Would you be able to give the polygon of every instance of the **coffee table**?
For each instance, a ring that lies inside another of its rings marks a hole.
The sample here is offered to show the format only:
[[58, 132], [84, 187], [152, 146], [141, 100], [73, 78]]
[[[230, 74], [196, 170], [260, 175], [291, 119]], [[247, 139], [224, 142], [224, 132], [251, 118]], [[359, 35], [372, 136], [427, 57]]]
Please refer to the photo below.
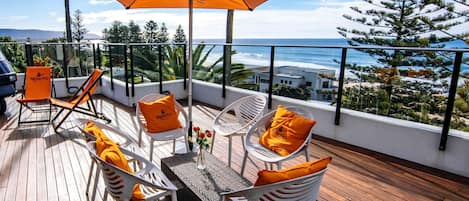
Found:
[[223, 200], [219, 193], [242, 189], [252, 185], [249, 181], [240, 176], [237, 172], [228, 167], [221, 161], [208, 152], [204, 153], [206, 158], [206, 170], [198, 170], [196, 167], [196, 153], [191, 152], [186, 154], [178, 154], [171, 157], [161, 159], [161, 167], [163, 172], [178, 188], [177, 195], [179, 200], [192, 200], [215, 201]]

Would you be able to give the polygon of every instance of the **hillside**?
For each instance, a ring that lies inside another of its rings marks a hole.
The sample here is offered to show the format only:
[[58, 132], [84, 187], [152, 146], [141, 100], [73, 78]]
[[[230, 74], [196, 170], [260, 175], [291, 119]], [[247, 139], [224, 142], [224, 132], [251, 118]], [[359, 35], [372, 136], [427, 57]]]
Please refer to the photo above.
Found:
[[[25, 40], [29, 37], [32, 41], [40, 41], [64, 36], [64, 33], [59, 31], [40, 30], [36, 29], [4, 29], [0, 28], [0, 36], [9, 36], [16, 40], [20, 41], [24, 41]], [[86, 36], [85, 34], [85, 39], [98, 39], [101, 37], [95, 34], [87, 34]]]

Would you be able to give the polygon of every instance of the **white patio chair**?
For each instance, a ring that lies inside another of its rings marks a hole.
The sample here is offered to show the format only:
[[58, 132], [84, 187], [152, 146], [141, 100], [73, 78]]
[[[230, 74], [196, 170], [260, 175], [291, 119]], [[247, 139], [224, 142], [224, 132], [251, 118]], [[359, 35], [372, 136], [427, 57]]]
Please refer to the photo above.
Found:
[[[215, 135], [220, 135], [228, 138], [229, 142], [228, 146], [228, 166], [231, 167], [232, 145], [232, 137], [239, 135], [243, 141], [245, 135], [248, 130], [257, 120], [261, 118], [264, 113], [266, 106], [266, 97], [259, 95], [249, 95], [251, 96], [244, 97], [234, 102], [223, 109], [215, 118], [212, 128], [214, 132], [214, 138], [212, 142], [211, 151], [212, 153], [215, 139]], [[234, 112], [235, 118], [233, 118], [229, 112]]]
[[[152, 161], [154, 144], [154, 141], [164, 141], [173, 140], [173, 153], [175, 153], [176, 145], [176, 139], [184, 136], [184, 143], [187, 152], [189, 150], [188, 139], [187, 135], [189, 127], [189, 120], [187, 114], [182, 106], [175, 100], [175, 106], [179, 113], [179, 120], [183, 127], [167, 131], [160, 132], [156, 133], [149, 132], [146, 128], [145, 123], [145, 119], [140, 109], [138, 103], [136, 109], [136, 114], [139, 124], [140, 124], [138, 145], [142, 145], [142, 133], [147, 134], [150, 138], [150, 161]], [[148, 94], [140, 99], [139, 101], [146, 102], [152, 102], [158, 99], [165, 97], [167, 95], [159, 94]]]
[[[248, 155], [253, 156], [258, 159], [265, 162], [265, 168], [268, 169], [272, 169], [274, 163], [277, 164], [277, 168], [281, 170], [281, 162], [295, 157], [303, 152], [308, 162], [310, 159], [308, 149], [308, 145], [310, 144], [312, 136], [312, 132], [313, 126], [310, 130], [303, 144], [297, 148], [298, 149], [286, 156], [282, 156], [270, 150], [259, 143], [259, 139], [262, 134], [269, 128], [276, 111], [271, 111], [263, 117], [252, 126], [248, 132], [244, 141], [245, 149], [241, 171], [241, 175], [243, 175]], [[305, 108], [295, 107], [285, 107], [290, 111], [309, 119], [314, 119], [311, 111]], [[268, 162], [270, 164], [270, 168], [267, 165]]]
[[312, 201], [317, 200], [318, 195], [320, 186], [323, 176], [327, 169], [327, 168], [316, 173], [293, 179], [289, 180], [266, 185], [258, 186], [252, 186], [245, 189], [225, 193], [221, 193], [224, 201], [232, 200], [243, 201], [273, 200], [278, 201], [288, 201], [292, 200], [299, 201]]
[[107, 200], [108, 193], [116, 200], [131, 200], [135, 184], [140, 184], [140, 190], [144, 195], [146, 200], [158, 200], [163, 197], [170, 196], [172, 201], [177, 201], [176, 187], [172, 183], [162, 172], [160, 169], [151, 162], [147, 160], [143, 157], [132, 152], [124, 148], [120, 147], [121, 152], [128, 157], [132, 158], [141, 165], [141, 169], [135, 169], [134, 175], [128, 172], [103, 160], [96, 155], [96, 142], [88, 142], [87, 147], [93, 160], [97, 161], [99, 167], [103, 172], [103, 176], [106, 189], [102, 200]]
[[[85, 137], [85, 141], [88, 142], [96, 141], [96, 137], [93, 135], [83, 130], [84, 126], [89, 122], [92, 122], [102, 130], [110, 139], [119, 144], [120, 147], [123, 147], [132, 152], [141, 156], [145, 156], [144, 152], [141, 150], [136, 142], [132, 137], [128, 135], [123, 133], [119, 130], [106, 124], [100, 123], [100, 122], [84, 118], [76, 119], [77, 124], [77, 128], [83, 133]], [[92, 195], [90, 200], [94, 200], [96, 195], [96, 191], [99, 180], [100, 172], [99, 168], [95, 167], [96, 161], [91, 159], [91, 163], [90, 167], [87, 182], [86, 194], [88, 197], [93, 172], [95, 173], [93, 186], [93, 190]]]

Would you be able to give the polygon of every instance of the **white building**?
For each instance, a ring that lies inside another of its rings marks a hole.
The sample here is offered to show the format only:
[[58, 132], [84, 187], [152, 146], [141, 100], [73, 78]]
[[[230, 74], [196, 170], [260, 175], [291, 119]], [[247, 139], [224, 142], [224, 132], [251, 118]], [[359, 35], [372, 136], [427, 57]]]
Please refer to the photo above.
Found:
[[[330, 93], [337, 90], [333, 85], [333, 81], [334, 80], [330, 79], [335, 77], [335, 70], [325, 69], [317, 69], [305, 67], [283, 66], [279, 67], [274, 67], [274, 75], [273, 84], [283, 84], [288, 85], [292, 87], [299, 87], [304, 86], [310, 89], [311, 95], [311, 100], [326, 100], [330, 101], [334, 99], [334, 95]], [[264, 92], [268, 90], [269, 84], [269, 71], [263, 71], [261, 72], [257, 72], [256, 74], [259, 85], [259, 91]]]

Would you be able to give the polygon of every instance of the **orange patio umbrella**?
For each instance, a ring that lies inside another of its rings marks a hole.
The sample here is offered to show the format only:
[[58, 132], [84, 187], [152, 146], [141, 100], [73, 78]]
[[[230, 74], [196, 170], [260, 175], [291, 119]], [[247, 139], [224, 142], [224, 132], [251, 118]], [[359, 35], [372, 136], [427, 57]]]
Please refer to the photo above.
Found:
[[126, 9], [143, 8], [189, 8], [189, 29], [188, 38], [189, 48], [188, 55], [189, 71], [188, 102], [189, 110], [188, 114], [190, 121], [190, 127], [189, 132], [193, 131], [192, 130], [192, 64], [192, 44], [193, 40], [192, 36], [193, 14], [193, 8], [218, 9], [243, 10], [251, 10], [268, 0], [118, 0]]

